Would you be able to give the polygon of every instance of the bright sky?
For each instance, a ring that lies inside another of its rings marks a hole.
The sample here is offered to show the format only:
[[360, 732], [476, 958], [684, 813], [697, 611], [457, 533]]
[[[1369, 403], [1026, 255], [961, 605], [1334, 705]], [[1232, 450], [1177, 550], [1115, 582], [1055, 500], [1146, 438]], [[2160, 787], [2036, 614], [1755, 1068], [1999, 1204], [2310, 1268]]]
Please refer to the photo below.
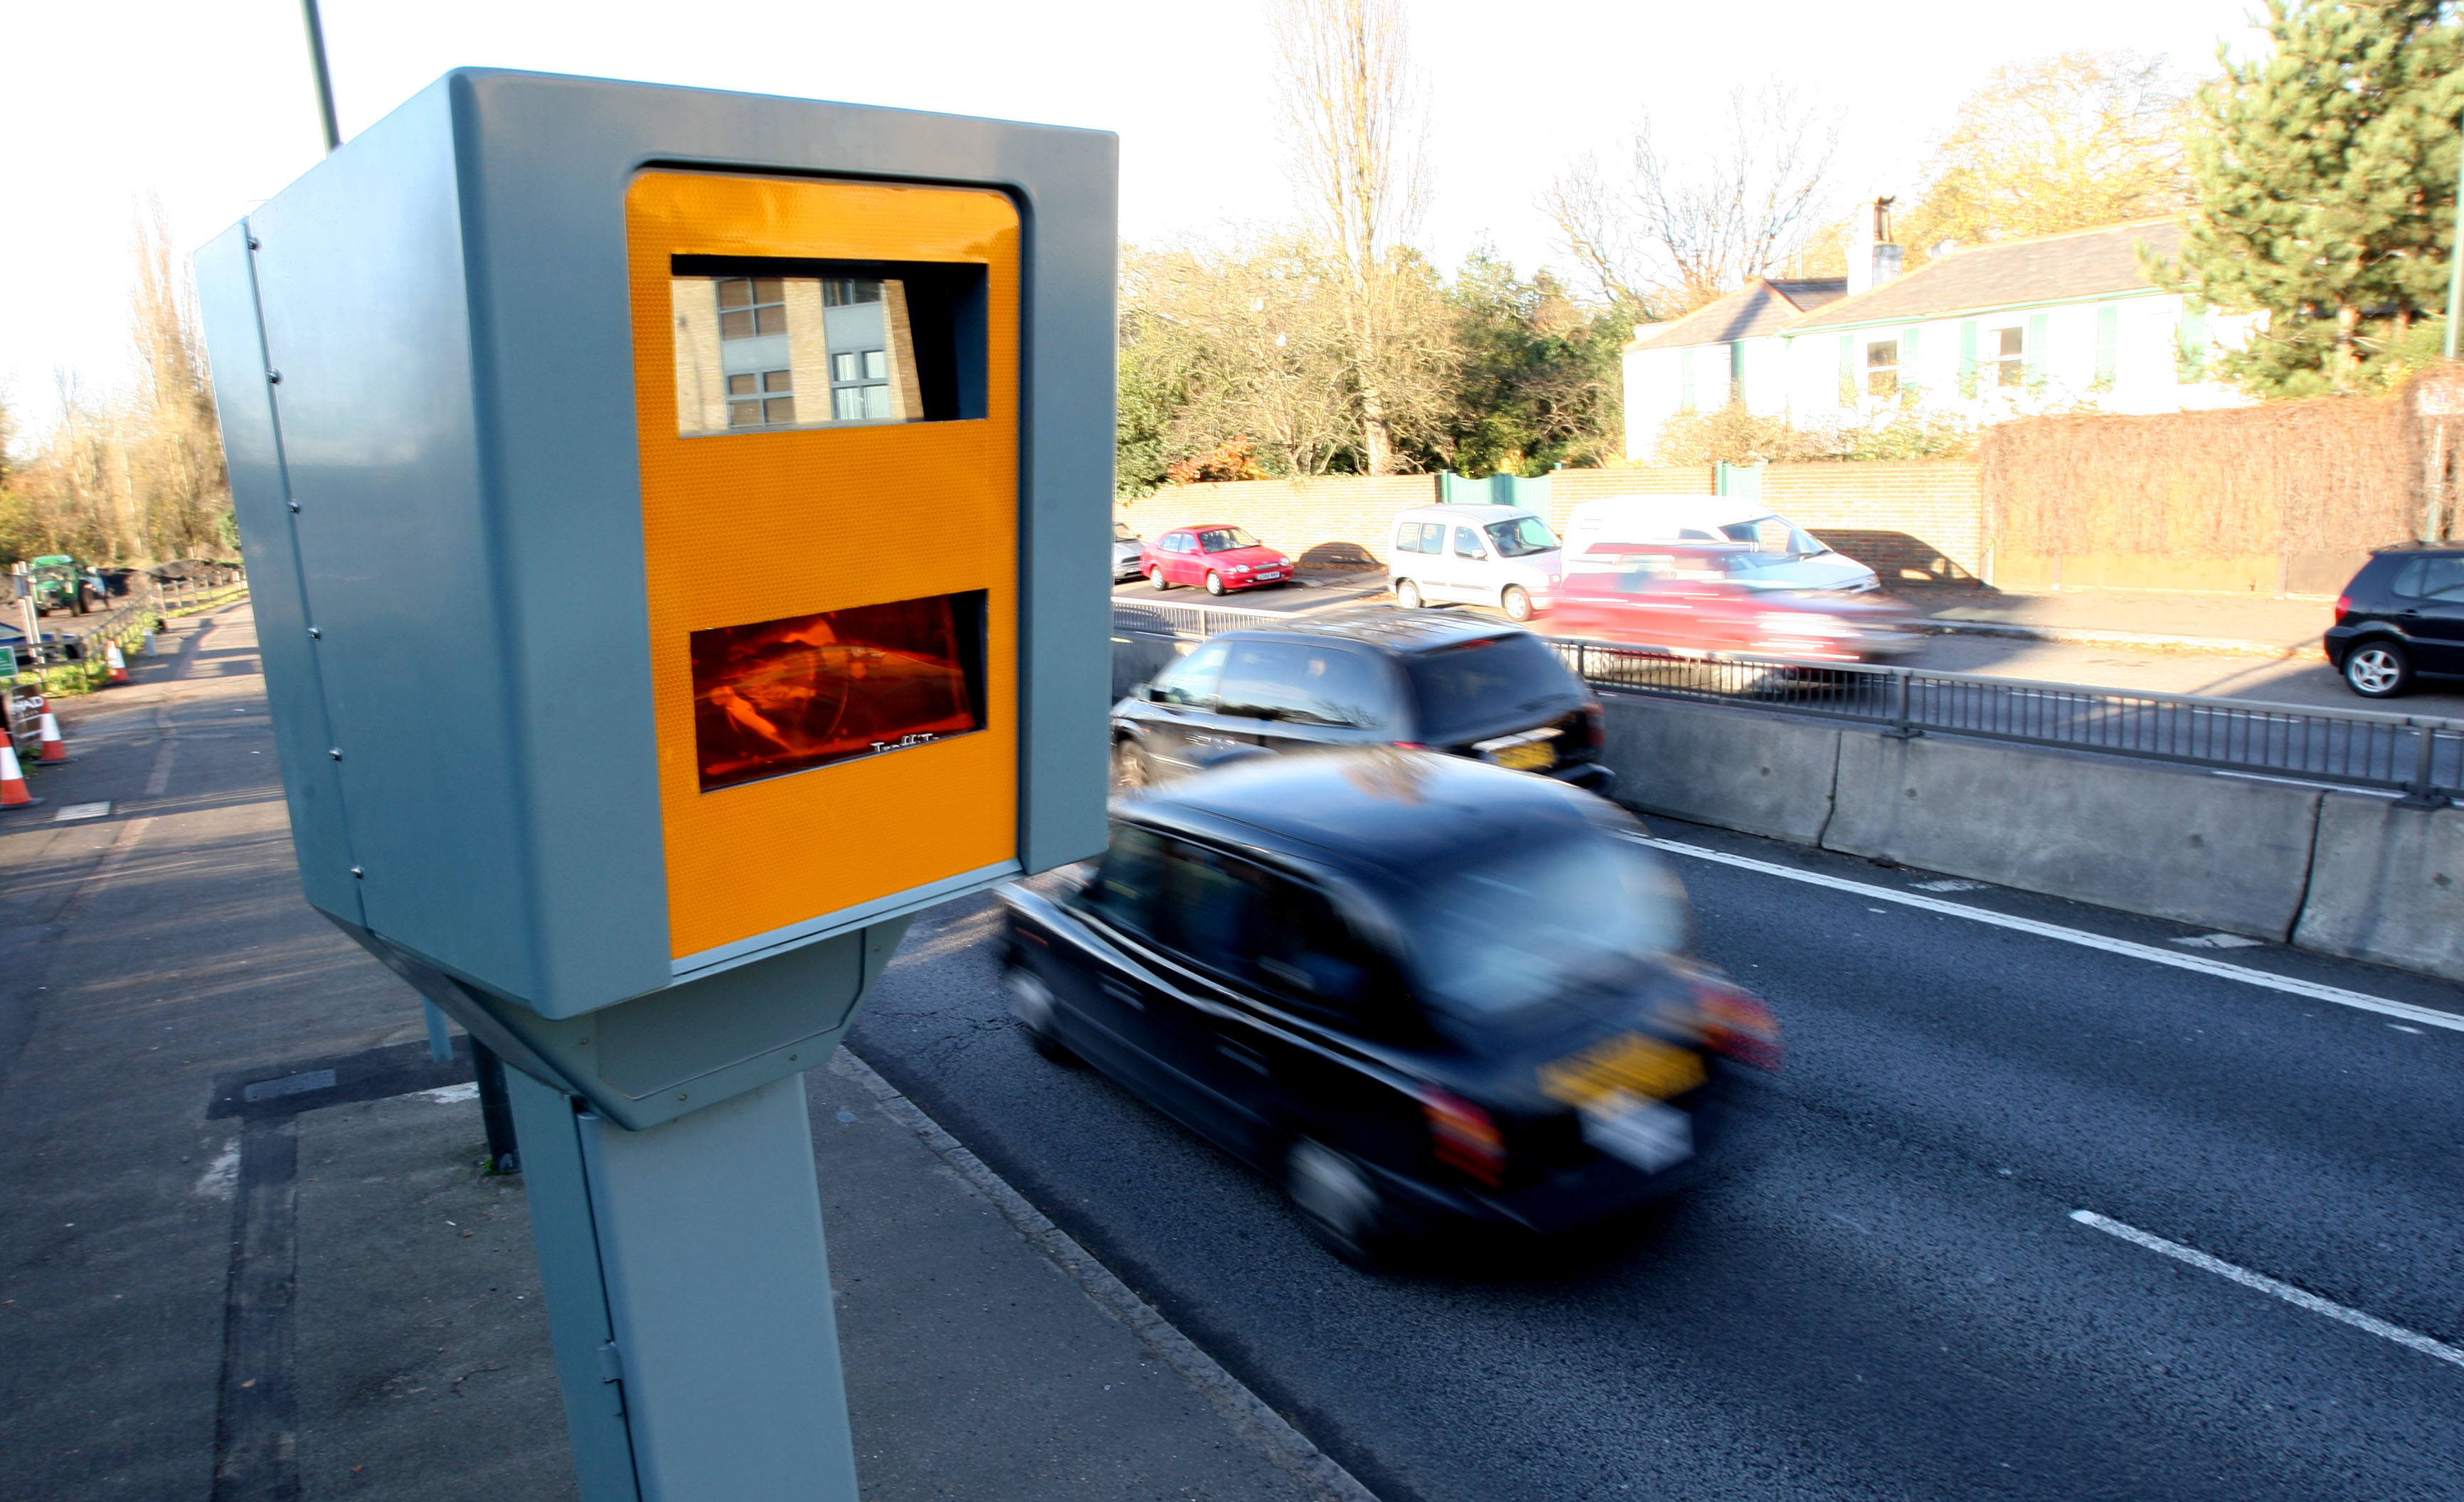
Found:
[[[1123, 137], [1123, 234], [1133, 241], [1288, 217], [1291, 203], [1279, 154], [1266, 1], [957, 0], [889, 5], [770, 5], [735, 10], [637, 0], [323, 0], [341, 124], [346, 139], [453, 66], [498, 66], [847, 100], [1111, 129]], [[2219, 41], [2248, 47], [2250, 0], [2069, 0], [2061, 6], [1986, 6], [1971, 0], [1766, 0], [1758, 11], [1658, 0], [1406, 0], [1415, 54], [1431, 86], [1431, 200], [1422, 239], [1447, 268], [1485, 237], [1524, 269], [1559, 259], [1534, 198], [1569, 157], [1588, 147], [1611, 155], [1644, 106], [1668, 124], [1713, 120], [1729, 86], [1777, 76], [1839, 108], [1845, 127], [1842, 202], [1902, 187], [1958, 103], [1995, 65], [2074, 48], [2138, 48], [2204, 73]], [[0, 392], [32, 428], [49, 424], [56, 372], [103, 388], [122, 379], [130, 222], [148, 193], [161, 196], [180, 247], [193, 249], [309, 167], [322, 151], [297, 0], [0, 0], [0, 53], [11, 65], [0, 110], [14, 231], [0, 237]]]

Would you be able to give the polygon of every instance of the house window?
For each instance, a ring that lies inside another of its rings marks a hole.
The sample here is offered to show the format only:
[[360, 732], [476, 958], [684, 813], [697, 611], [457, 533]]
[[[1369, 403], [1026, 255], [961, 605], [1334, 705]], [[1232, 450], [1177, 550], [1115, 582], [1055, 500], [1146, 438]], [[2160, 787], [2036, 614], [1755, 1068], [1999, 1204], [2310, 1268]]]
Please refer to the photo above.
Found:
[[1895, 339], [1871, 342], [1866, 347], [1866, 366], [1865, 386], [1868, 395], [1881, 396], [1896, 395], [1900, 388], [1900, 343]]
[[728, 376], [729, 426], [736, 427], [791, 424], [795, 422], [791, 371], [781, 370], [759, 373], [740, 373]]
[[2009, 327], [1993, 331], [1995, 352], [1991, 361], [1994, 384], [2001, 386], [2022, 386], [2026, 381], [2024, 330], [2020, 327]]
[[729, 340], [784, 334], [786, 330], [783, 278], [727, 278], [716, 282], [722, 340]]

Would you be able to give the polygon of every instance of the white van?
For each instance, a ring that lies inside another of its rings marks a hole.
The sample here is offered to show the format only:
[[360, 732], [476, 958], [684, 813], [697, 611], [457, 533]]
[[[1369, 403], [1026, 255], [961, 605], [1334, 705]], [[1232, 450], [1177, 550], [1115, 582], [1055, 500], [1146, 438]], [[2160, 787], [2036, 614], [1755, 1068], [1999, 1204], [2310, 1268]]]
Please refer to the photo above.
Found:
[[1439, 504], [1404, 512], [1397, 519], [1388, 542], [1390, 583], [1399, 605], [1408, 609], [1438, 602], [1463, 602], [1496, 606], [1516, 622], [1529, 620], [1536, 611], [1545, 608], [1561, 577], [1561, 544], [1539, 516], [1515, 507]]
[[1837, 554], [1757, 500], [1702, 495], [1639, 495], [1602, 498], [1579, 503], [1569, 513], [1564, 555], [1577, 560], [1594, 545], [1670, 542], [1751, 547], [1730, 577], [1752, 588], [1855, 594], [1875, 590], [1881, 581], [1873, 569]]

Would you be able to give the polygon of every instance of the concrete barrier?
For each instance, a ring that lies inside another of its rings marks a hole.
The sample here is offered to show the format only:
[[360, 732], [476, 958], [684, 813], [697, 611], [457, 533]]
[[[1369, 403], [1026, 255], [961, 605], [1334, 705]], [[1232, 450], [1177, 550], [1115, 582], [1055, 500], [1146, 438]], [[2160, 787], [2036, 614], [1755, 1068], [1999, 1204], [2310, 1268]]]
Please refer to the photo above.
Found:
[[1767, 711], [1731, 709], [1663, 700], [1605, 695], [1605, 760], [1618, 773], [1617, 800], [1639, 810], [1807, 844], [1817, 843], [1832, 814], [1833, 786], [1842, 731], [1833, 725]]
[[2280, 942], [2288, 939], [2304, 902], [2321, 790], [2122, 759], [1936, 736], [1902, 740], [1851, 730], [1840, 737], [1835, 813], [1820, 841], [1825, 848]]
[[2322, 800], [2308, 896], [2293, 939], [2300, 947], [2464, 981], [2464, 809], [2421, 810], [2400, 807], [2390, 798], [2332, 792]]

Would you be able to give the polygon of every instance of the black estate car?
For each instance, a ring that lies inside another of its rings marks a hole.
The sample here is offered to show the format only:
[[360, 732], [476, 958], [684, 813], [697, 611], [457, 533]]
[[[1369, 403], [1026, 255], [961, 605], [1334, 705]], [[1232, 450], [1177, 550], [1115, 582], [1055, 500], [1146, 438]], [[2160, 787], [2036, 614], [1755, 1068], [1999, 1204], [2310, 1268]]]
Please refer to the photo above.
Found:
[[1621, 1212], [1680, 1185], [1721, 1139], [1724, 1121], [1780, 1054], [1776, 1024], [1758, 1002], [1686, 952], [1691, 922], [1684, 892], [1630, 814], [1569, 786], [1457, 757], [1386, 748], [1293, 757], [1254, 756], [1115, 804], [1110, 848], [1098, 860], [1006, 888], [1005, 970], [1016, 1016], [1047, 1057], [1085, 1060], [1179, 1121], [1279, 1180], [1314, 1231], [1343, 1256], [1372, 1262], [1473, 1225], [1551, 1234]]
[[2374, 553], [2337, 599], [2335, 620], [2324, 636], [2324, 652], [2354, 691], [2368, 698], [2390, 698], [2409, 691], [2416, 678], [2464, 678], [2464, 546], [2411, 544]]
[[1555, 777], [1606, 796], [1616, 773], [1599, 760], [1603, 718], [1595, 698], [1543, 641], [1519, 628], [1479, 618], [1364, 609], [1309, 618], [1286, 627], [1235, 631], [1207, 640], [1115, 707], [1112, 715], [1113, 762], [1118, 784], [1134, 789], [1207, 764], [1229, 750], [1385, 745], [1433, 749]]

